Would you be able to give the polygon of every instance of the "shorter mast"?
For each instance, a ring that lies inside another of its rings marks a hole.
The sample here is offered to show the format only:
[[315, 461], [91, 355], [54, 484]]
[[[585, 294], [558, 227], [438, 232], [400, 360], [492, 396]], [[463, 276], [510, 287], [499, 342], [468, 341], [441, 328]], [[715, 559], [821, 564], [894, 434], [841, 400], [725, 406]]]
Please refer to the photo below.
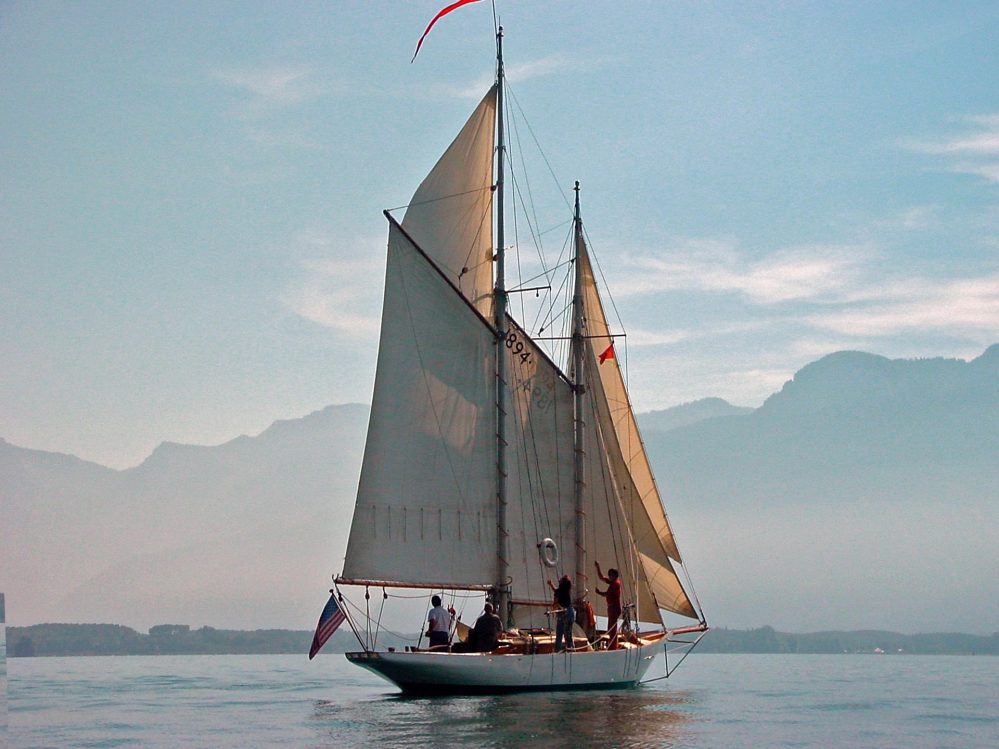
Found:
[[585, 450], [583, 408], [583, 396], [585, 392], [585, 385], [583, 381], [584, 329], [582, 287], [582, 265], [580, 261], [580, 249], [582, 245], [582, 233], [579, 194], [579, 182], [575, 181], [574, 233], [574, 259], [575, 271], [573, 304], [572, 350], [572, 366], [574, 430], [574, 489], [576, 564], [575, 577], [576, 599], [582, 601], [587, 597], [586, 579], [585, 516], [583, 501], [585, 484], [584, 467]]

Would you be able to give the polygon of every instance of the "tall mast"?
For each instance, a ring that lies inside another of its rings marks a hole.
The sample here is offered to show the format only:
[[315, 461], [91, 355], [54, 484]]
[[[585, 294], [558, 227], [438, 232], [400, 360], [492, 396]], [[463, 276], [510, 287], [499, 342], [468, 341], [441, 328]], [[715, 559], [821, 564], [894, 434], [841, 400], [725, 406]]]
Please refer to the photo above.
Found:
[[508, 627], [513, 625], [510, 604], [509, 569], [509, 537], [507, 517], [506, 415], [507, 411], [505, 359], [504, 350], [508, 297], [505, 285], [504, 178], [505, 147], [504, 130], [504, 69], [502, 53], [503, 27], [497, 29], [497, 62], [496, 75], [497, 87], [496, 208], [496, 253], [494, 301], [495, 327], [498, 333], [496, 344], [497, 428], [497, 555], [498, 561], [496, 585], [498, 596], [498, 614]]
[[575, 587], [577, 599], [582, 600], [586, 595], [585, 515], [583, 506], [585, 449], [584, 440], [583, 399], [585, 391], [583, 378], [584, 331], [582, 288], [582, 266], [579, 255], [582, 244], [582, 231], [579, 194], [579, 182], [575, 181], [574, 242], [574, 261], [575, 271], [573, 305], [572, 350], [572, 372], [574, 408], [574, 491], [576, 560]]

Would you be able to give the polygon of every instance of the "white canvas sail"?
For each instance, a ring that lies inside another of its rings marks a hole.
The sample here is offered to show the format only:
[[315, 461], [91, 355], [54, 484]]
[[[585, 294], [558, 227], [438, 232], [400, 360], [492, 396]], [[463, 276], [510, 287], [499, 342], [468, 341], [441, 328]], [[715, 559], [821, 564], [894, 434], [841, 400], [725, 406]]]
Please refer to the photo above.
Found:
[[496, 548], [494, 336], [491, 329], [393, 222], [390, 229], [382, 325], [374, 394], [358, 492], [342, 576], [343, 580], [392, 582], [417, 585], [488, 586], [495, 578], [495, 556], [482, 550]]
[[492, 203], [494, 136], [496, 104], [496, 86], [489, 90], [456, 138], [421, 184], [412, 198], [402, 223], [403, 228], [413, 240], [434, 262], [444, 274], [487, 319], [492, 319]]
[[[519, 607], [515, 618], [519, 626], [544, 626], [550, 623], [544, 616], [544, 605], [551, 602], [551, 591], [547, 584], [563, 574], [572, 574], [575, 566], [575, 511], [573, 499], [573, 397], [570, 385], [557, 368], [509, 316], [502, 351], [507, 360], [505, 371], [509, 405], [507, 420], [508, 451], [507, 517], [510, 546], [509, 574], [513, 601], [541, 604], [541, 608]], [[553, 539], [558, 550], [558, 562], [553, 568], [544, 564], [538, 546], [546, 538]]]
[[[609, 477], [614, 482], [617, 498], [628, 522], [636, 552], [658, 606], [685, 616], [696, 618], [695, 611], [669, 559], [681, 560], [658, 492], [616, 357], [600, 358], [612, 341], [585, 244], [581, 242], [578, 253], [582, 274], [587, 347], [585, 357], [590, 375], [588, 383]], [[638, 600], [643, 616], [652, 614], [643, 603]]]

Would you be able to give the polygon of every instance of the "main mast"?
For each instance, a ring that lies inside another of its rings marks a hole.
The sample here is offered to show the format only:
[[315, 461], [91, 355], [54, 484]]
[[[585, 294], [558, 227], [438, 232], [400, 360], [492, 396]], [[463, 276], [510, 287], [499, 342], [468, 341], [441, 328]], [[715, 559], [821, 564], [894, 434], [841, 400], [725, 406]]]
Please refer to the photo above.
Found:
[[506, 415], [507, 411], [505, 358], [503, 350], [505, 336], [508, 299], [505, 283], [504, 179], [505, 146], [504, 131], [504, 69], [502, 53], [503, 27], [497, 29], [497, 57], [496, 80], [497, 91], [496, 200], [496, 227], [494, 309], [497, 338], [496, 342], [497, 470], [497, 556], [498, 560], [496, 584], [498, 613], [508, 627], [513, 626], [510, 604], [509, 564], [509, 535], [507, 519]]
[[585, 513], [583, 508], [584, 480], [584, 459], [585, 453], [584, 438], [583, 397], [585, 390], [583, 379], [584, 329], [582, 291], [582, 264], [579, 256], [582, 243], [582, 232], [578, 180], [575, 184], [575, 204], [573, 228], [575, 277], [574, 281], [572, 343], [572, 364], [574, 431], [574, 490], [576, 565], [574, 586], [577, 600], [584, 600], [587, 594], [586, 583]]

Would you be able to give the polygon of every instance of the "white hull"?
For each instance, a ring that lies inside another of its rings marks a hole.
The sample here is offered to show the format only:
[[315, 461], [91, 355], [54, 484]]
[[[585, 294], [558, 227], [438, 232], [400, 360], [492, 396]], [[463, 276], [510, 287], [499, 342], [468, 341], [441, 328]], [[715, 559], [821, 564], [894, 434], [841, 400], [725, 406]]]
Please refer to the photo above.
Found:
[[642, 679], [656, 655], [661, 652], [661, 642], [610, 650], [535, 654], [450, 653], [442, 652], [358, 652], [345, 654], [348, 660], [381, 676], [409, 693], [475, 693], [544, 690], [624, 688], [634, 686]]

